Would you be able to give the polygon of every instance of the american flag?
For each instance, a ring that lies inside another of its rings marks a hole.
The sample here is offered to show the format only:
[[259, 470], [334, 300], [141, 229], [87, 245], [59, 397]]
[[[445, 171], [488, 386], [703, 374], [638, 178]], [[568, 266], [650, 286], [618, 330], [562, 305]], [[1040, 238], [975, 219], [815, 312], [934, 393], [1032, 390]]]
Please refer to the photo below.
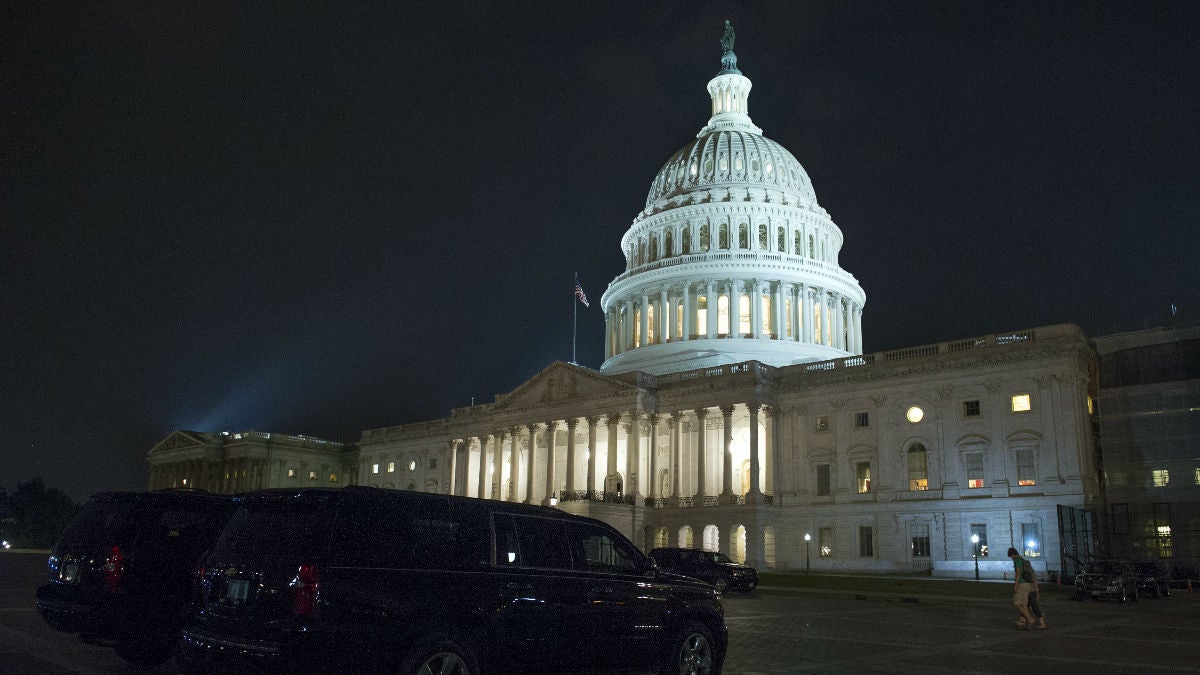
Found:
[[579, 300], [586, 307], [590, 307], [589, 301], [581, 285], [578, 275], [576, 273], [575, 280], [575, 294]]

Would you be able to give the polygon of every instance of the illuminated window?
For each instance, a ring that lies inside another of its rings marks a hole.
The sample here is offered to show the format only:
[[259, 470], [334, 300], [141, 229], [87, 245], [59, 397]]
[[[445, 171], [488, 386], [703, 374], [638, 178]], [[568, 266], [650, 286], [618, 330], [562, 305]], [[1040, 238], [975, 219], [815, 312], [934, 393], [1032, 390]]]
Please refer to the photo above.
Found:
[[984, 488], [984, 464], [982, 452], [970, 452], [963, 455], [964, 472], [967, 482], [967, 488]]
[[697, 161], [693, 161], [690, 165], [689, 172], [692, 177], [697, 176], [699, 172], [699, 166]]
[[922, 444], [914, 444], [909, 450], [907, 454], [908, 460], [908, 467], [909, 487], [910, 491], [923, 491], [928, 490], [927, 450]]
[[329, 482], [334, 483], [338, 482], [337, 481], [337, 474], [335, 473], [330, 473], [329, 476]]
[[1031, 448], [1020, 448], [1015, 451], [1015, 455], [1018, 484], [1022, 486], [1031, 486], [1036, 484], [1036, 463], [1034, 450]]
[[825, 415], [814, 417], [815, 431], [829, 431], [829, 416]]
[[228, 471], [226, 471], [224, 476], [225, 480], [229, 480], [230, 478], [230, 472]]
[[988, 557], [987, 529], [987, 525], [980, 523], [974, 523], [970, 525], [971, 535], [977, 536], [978, 540], [977, 544], [968, 537], [968, 549], [971, 550], [971, 554], [974, 555], [973, 547], [978, 545], [978, 553], [980, 558]]
[[656, 329], [655, 312], [655, 308], [652, 304], [647, 306], [646, 310], [647, 316], [647, 344], [655, 344]]
[[295, 478], [296, 476], [296, 470], [293, 468], [288, 468], [287, 471], [287, 477], [290, 478]]
[[1031, 410], [1030, 395], [1028, 394], [1018, 394], [1011, 397], [1011, 406], [1012, 412], [1027, 412]]
[[740, 154], [735, 156], [734, 169], [738, 172], [742, 172], [744, 168], [743, 160]]
[[411, 471], [415, 471], [417, 464], [415, 460], [411, 460], [408, 466], [408, 469], [411, 473]]
[[911, 423], [916, 424], [922, 421], [924, 417], [924, 412], [919, 406], [911, 406], [906, 412], [906, 419]]
[[785, 302], [786, 328], [786, 337], [790, 339], [793, 337], [793, 324], [792, 301], [789, 297]]
[[317, 478], [317, 472], [315, 471], [310, 471], [309, 474], [309, 480], [316, 480]]
[[822, 333], [821, 308], [819, 304], [814, 304], [812, 308], [813, 310], [813, 338], [816, 343], [820, 344], [822, 341]]
[[748, 334], [752, 332], [750, 318], [750, 299], [748, 295], [743, 294], [739, 296], [738, 318], [739, 322], [739, 334]]
[[682, 303], [678, 302], [675, 307], [676, 326], [675, 327], [675, 338], [683, 338], [683, 327], [684, 307]]
[[826, 527], [818, 529], [818, 544], [821, 557], [832, 557], [832, 528]]
[[1165, 469], [1156, 469], [1152, 470], [1153, 484], [1156, 487], [1164, 487], [1168, 485], [1169, 481], [1169, 470]]
[[1094, 400], [1091, 396], [1087, 396], [1087, 410], [1089, 415], [1094, 414], [1094, 406], [1095, 408]]
[[694, 331], [697, 335], [707, 335], [708, 317], [707, 300], [706, 296], [699, 296], [697, 300], [697, 308], [696, 325]]
[[723, 172], [728, 170], [728, 159], [723, 154], [718, 161], [719, 170]]
[[769, 250], [767, 226], [761, 223], [758, 227], [758, 248], [762, 250]]
[[641, 312], [640, 309], [634, 312], [633, 339], [633, 345], [635, 348], [641, 346]]
[[981, 415], [980, 400], [963, 401], [963, 415], [966, 417], [972, 417]]
[[1194, 470], [1194, 484], [1200, 487], [1200, 467], [1196, 467]]
[[1037, 523], [1022, 523], [1021, 527], [1023, 550], [1024, 557], [1028, 558], [1032, 558], [1041, 556], [1040, 525]]
[[816, 472], [816, 492], [817, 496], [829, 496], [831, 493], [831, 470], [829, 464], [819, 464], [815, 466]]
[[854, 423], [855, 427], [860, 428], [869, 427], [869, 412], [865, 411], [855, 412], [854, 419]]
[[771, 307], [771, 299], [769, 295], [762, 295], [760, 300], [761, 332], [765, 334], [771, 334], [771, 318], [772, 314]]
[[726, 294], [718, 297], [718, 306], [717, 310], [718, 314], [717, 331], [719, 335], [727, 335], [730, 331], [729, 302], [729, 298]]
[[380, 466], [377, 462], [372, 465], [372, 473], [377, 475], [380, 471]]
[[858, 462], [855, 466], [857, 492], [860, 494], [865, 494], [870, 492], [871, 482], [870, 462]]
[[738, 248], [743, 249], [749, 249], [749, 239], [748, 226], [745, 222], [738, 225]]
[[710, 250], [710, 235], [709, 226], [706, 224], [700, 227], [699, 241], [700, 249], [701, 251], [706, 252]]
[[183, 486], [187, 486], [189, 481], [187, 480], [189, 479], [186, 478], [182, 479], [182, 484]]
[[929, 525], [924, 523], [919, 523], [911, 525], [911, 554], [913, 558], [929, 558], [931, 551], [929, 529]]
[[395, 462], [389, 462], [387, 465], [387, 472], [392, 474], [395, 470]]

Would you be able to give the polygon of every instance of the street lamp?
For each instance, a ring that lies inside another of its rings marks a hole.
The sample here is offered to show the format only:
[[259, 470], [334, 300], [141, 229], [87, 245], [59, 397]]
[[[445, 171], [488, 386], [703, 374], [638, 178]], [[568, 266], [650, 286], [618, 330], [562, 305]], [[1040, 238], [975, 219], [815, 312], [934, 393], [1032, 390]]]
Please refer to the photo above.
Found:
[[804, 538], [806, 545], [806, 575], [810, 573], [810, 546], [811, 536], [809, 533], [805, 533]]
[[974, 546], [974, 562], [975, 580], [980, 580], [979, 569], [979, 536], [976, 532], [971, 535], [971, 540]]

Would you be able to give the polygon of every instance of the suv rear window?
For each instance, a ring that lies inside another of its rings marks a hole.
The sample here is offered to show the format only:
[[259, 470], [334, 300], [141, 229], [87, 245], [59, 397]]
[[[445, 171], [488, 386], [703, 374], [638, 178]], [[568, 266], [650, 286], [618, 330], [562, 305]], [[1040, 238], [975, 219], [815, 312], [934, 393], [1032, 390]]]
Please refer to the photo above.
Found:
[[309, 555], [315, 552], [324, 552], [334, 505], [330, 495], [322, 495], [317, 498], [297, 498], [290, 496], [249, 497], [231, 519], [214, 545], [216, 551], [240, 556], [258, 554], [278, 556]]
[[90, 500], [70, 523], [61, 536], [60, 542], [67, 546], [90, 545], [127, 545], [136, 537], [137, 524], [132, 503], [118, 503]]

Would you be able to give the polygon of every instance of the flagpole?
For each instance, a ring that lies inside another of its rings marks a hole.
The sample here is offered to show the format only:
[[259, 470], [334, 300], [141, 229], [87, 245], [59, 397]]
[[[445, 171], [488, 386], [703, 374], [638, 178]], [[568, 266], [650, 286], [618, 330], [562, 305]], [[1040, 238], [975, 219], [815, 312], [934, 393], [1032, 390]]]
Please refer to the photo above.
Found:
[[574, 316], [573, 322], [572, 345], [572, 359], [571, 363], [574, 365], [578, 365], [576, 361], [576, 337], [577, 327], [578, 301], [573, 292], [572, 297], [572, 301]]

